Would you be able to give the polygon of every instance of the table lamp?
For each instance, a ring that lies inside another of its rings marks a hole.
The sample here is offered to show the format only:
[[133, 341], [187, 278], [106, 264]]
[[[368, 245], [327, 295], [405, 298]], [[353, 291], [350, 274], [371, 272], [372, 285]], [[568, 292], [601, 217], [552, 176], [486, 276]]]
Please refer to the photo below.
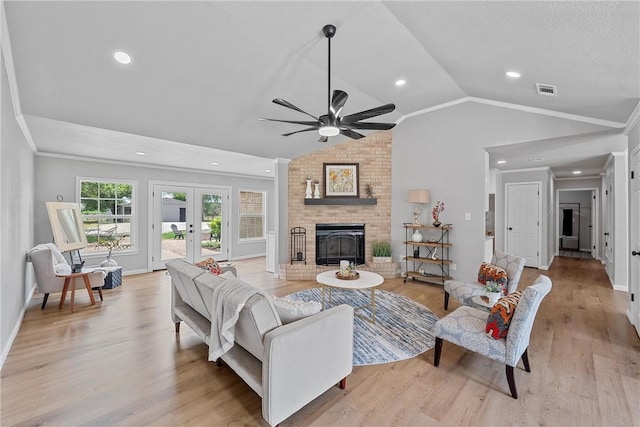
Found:
[[430, 203], [430, 195], [428, 190], [424, 189], [410, 189], [409, 191], [408, 202], [416, 204], [413, 214], [414, 214], [414, 225], [420, 225], [419, 218], [423, 211], [422, 204], [426, 204]]

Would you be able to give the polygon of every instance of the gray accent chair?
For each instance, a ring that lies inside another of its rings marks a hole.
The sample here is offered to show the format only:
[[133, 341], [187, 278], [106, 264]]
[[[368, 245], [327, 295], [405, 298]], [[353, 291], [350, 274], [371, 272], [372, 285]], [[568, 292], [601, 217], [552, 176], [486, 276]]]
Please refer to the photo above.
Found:
[[552, 283], [548, 276], [539, 275], [533, 284], [524, 290], [513, 316], [506, 337], [497, 340], [484, 333], [488, 316], [487, 311], [467, 306], [461, 306], [443, 318], [436, 322], [434, 333], [436, 337], [434, 360], [434, 366], [439, 366], [442, 349], [444, 340], [503, 363], [506, 365], [506, 374], [511, 394], [514, 399], [518, 398], [514, 375], [514, 369], [521, 358], [526, 372], [531, 372], [527, 352], [532, 328], [536, 314], [542, 300], [550, 291], [552, 287]]
[[[449, 297], [452, 296], [464, 306], [473, 306], [471, 300], [473, 296], [485, 294], [484, 285], [475, 281], [473, 282], [465, 282], [453, 280], [447, 280], [444, 284], [444, 309], [448, 310]], [[496, 250], [493, 255], [490, 263], [505, 270], [507, 274], [507, 295], [517, 290], [518, 284], [525, 265], [526, 259], [522, 257], [512, 255]]]

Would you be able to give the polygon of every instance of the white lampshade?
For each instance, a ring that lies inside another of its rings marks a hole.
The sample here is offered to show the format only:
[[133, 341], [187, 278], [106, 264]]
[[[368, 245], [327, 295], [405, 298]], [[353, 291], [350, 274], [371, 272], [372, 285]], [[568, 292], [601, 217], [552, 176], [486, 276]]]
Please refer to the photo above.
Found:
[[424, 189], [410, 189], [409, 191], [408, 202], [413, 203], [425, 204], [430, 203], [430, 194], [428, 190]]

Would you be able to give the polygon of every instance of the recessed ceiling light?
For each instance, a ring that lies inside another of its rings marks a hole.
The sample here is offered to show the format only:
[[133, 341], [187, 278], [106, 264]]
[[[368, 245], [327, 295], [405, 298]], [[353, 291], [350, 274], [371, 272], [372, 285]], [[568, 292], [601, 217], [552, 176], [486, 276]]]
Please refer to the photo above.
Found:
[[131, 58], [126, 52], [120, 51], [114, 52], [114, 56], [115, 60], [121, 64], [128, 64], [131, 62]]
[[211, 165], [216, 166], [220, 165], [219, 164], [218, 162], [211, 162]]
[[267, 173], [270, 173], [272, 171], [269, 169], [265, 169], [266, 174]]
[[143, 152], [139, 151], [134, 154], [141, 156], [145, 156], [146, 154], [146, 152]]
[[397, 86], [401, 86], [406, 84], [406, 80], [402, 79], [400, 79], [395, 82], [396, 87]]
[[517, 78], [521, 77], [521, 74], [515, 71], [508, 71], [505, 73], [508, 77], [513, 78]]
[[506, 160], [499, 160], [498, 159], [497, 164], [505, 164], [506, 162]]
[[576, 170], [572, 172], [573, 174], [577, 175], [582, 173], [582, 171], [578, 170]]
[[531, 162], [539, 162], [544, 160], [544, 158], [540, 157], [533, 157], [528, 160]]

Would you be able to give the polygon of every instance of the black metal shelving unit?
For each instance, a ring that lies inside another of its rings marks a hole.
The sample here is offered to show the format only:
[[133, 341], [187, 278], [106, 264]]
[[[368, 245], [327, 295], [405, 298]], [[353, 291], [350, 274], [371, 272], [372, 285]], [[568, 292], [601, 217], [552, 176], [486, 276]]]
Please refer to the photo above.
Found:
[[[453, 262], [449, 257], [449, 250], [452, 245], [449, 239], [452, 228], [452, 224], [444, 224], [438, 227], [405, 223], [405, 261], [406, 275], [404, 282], [409, 278], [420, 281], [434, 284], [443, 285], [446, 280], [451, 280], [450, 271], [450, 267]], [[411, 238], [413, 230], [419, 229], [423, 235], [423, 241], [419, 242], [414, 242]], [[433, 259], [435, 251], [436, 259]]]

